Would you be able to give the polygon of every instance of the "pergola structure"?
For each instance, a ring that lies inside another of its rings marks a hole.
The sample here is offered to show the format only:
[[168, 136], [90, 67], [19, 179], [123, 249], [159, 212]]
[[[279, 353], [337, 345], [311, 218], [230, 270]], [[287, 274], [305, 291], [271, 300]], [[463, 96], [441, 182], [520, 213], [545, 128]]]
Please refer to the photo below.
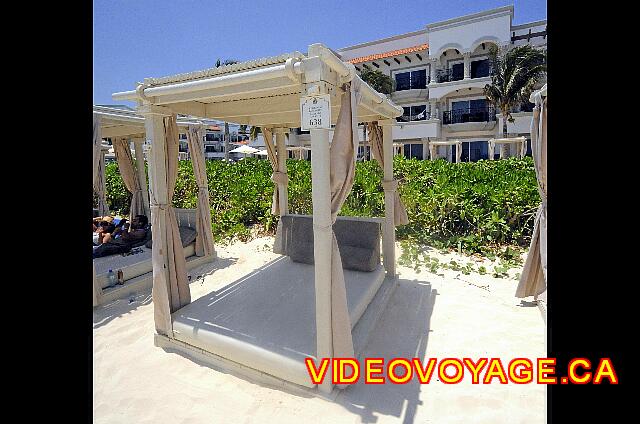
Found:
[[522, 159], [526, 154], [527, 149], [526, 146], [526, 139], [523, 135], [519, 137], [508, 138], [490, 139], [488, 141], [488, 155], [490, 160], [494, 159], [495, 146], [498, 145], [500, 146], [500, 159], [505, 158], [506, 154], [506, 146], [516, 146], [517, 150], [517, 156]]
[[431, 160], [435, 160], [438, 156], [437, 152], [437, 148], [441, 146], [456, 146], [456, 154], [455, 161], [456, 163], [460, 162], [461, 158], [462, 150], [462, 142], [459, 140], [429, 140], [429, 146], [430, 156]]
[[[175, 263], [170, 249], [153, 249], [153, 293], [156, 345], [176, 349], [209, 362], [253, 375], [271, 376], [319, 394], [332, 392], [331, 370], [318, 388], [311, 382], [302, 358], [309, 357], [316, 359], [355, 355], [352, 329], [384, 282], [396, 280], [395, 225], [403, 222], [393, 171], [392, 126], [404, 110], [360, 79], [352, 64], [342, 62], [331, 50], [321, 44], [312, 44], [306, 55], [299, 52], [161, 78], [147, 78], [132, 91], [113, 93], [113, 100], [137, 101], [137, 112], [145, 117], [146, 137], [151, 142], [150, 169], [151, 217], [154, 224], [154, 241], [171, 239], [172, 224], [164, 209], [171, 196], [171, 158], [167, 156], [167, 123], [178, 113], [262, 127], [272, 167], [275, 186], [273, 212], [283, 217], [288, 214], [285, 132], [301, 126], [301, 97], [329, 95], [331, 123], [336, 125], [332, 141], [329, 127], [311, 128], [313, 228], [313, 265], [294, 262], [284, 256], [227, 287], [191, 302], [187, 280]], [[378, 160], [384, 171], [385, 217], [381, 220], [383, 264], [375, 273], [343, 270], [333, 227], [340, 208], [351, 188], [358, 142], [357, 122], [377, 122]]]
[[[93, 105], [94, 131], [94, 155], [99, 157], [94, 159], [94, 174], [95, 178], [94, 189], [98, 197], [99, 215], [103, 216], [109, 213], [106, 198], [105, 153], [110, 147], [101, 143], [103, 138], [111, 138], [115, 150], [120, 152], [119, 164], [121, 173], [127, 173], [123, 177], [130, 191], [138, 192], [133, 195], [131, 215], [142, 213], [149, 217], [151, 212], [147, 179], [144, 165], [145, 155], [143, 145], [146, 139], [145, 118], [132, 110], [109, 106]], [[191, 268], [215, 259], [216, 254], [212, 244], [213, 237], [210, 222], [200, 228], [196, 250], [198, 259], [189, 261], [186, 268]], [[148, 287], [149, 280], [144, 275], [144, 265], [138, 264], [128, 266], [131, 272], [125, 271], [125, 290], [116, 291], [124, 293], [134, 288], [139, 289]], [[182, 132], [199, 131], [199, 138], [204, 137], [202, 131], [205, 125], [209, 125], [214, 122], [205, 119], [181, 116], [177, 121], [177, 126]], [[99, 281], [105, 277], [96, 271], [96, 266], [94, 262], [93, 273], [93, 307], [116, 295], [106, 296]], [[130, 141], [134, 142], [135, 164], [129, 146]], [[193, 142], [202, 150], [202, 139], [199, 143]], [[199, 157], [204, 167], [204, 157], [202, 153]], [[131, 281], [128, 280], [127, 274], [131, 274]], [[123, 269], [127, 269], [127, 265], [122, 265]], [[134, 208], [133, 202], [139, 203]]]

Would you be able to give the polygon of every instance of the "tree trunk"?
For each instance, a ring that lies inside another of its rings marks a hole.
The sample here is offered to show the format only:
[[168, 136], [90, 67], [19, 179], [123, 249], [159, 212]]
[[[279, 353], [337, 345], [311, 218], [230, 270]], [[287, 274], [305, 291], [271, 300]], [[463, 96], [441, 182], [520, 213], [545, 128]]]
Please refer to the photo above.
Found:
[[504, 115], [503, 113], [503, 138], [507, 138], [507, 130], [508, 132], [507, 125], [507, 115]]
[[366, 139], [367, 131], [367, 123], [363, 123], [363, 161], [369, 160], [367, 158], [367, 145], [369, 144]]
[[229, 130], [229, 126], [227, 122], [225, 122], [224, 125], [224, 132], [225, 130], [224, 139], [224, 157], [225, 161], [229, 161], [229, 137], [230, 139]]

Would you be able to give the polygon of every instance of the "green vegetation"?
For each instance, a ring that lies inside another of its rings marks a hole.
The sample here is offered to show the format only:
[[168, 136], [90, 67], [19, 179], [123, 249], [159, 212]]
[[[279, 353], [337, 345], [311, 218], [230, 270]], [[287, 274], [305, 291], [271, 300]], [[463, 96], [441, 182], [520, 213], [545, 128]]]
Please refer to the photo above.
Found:
[[[394, 160], [395, 177], [400, 180], [399, 190], [408, 212], [410, 224], [397, 228], [398, 239], [408, 246], [429, 245], [441, 250], [452, 249], [461, 253], [479, 253], [491, 259], [499, 257], [508, 264], [518, 260], [520, 248], [528, 246], [539, 201], [533, 162], [530, 158], [455, 164], [443, 160], [423, 161], [396, 156]], [[248, 158], [236, 163], [228, 163], [221, 161], [207, 161], [213, 233], [218, 240], [235, 238], [247, 239], [253, 231], [273, 233], [278, 218], [270, 214], [273, 188], [270, 163], [266, 160]], [[341, 211], [341, 215], [384, 216], [384, 194], [381, 184], [382, 173], [376, 161], [357, 162], [354, 186]], [[289, 160], [287, 166], [290, 180], [288, 189], [290, 213], [312, 214], [310, 165], [309, 161]], [[197, 188], [190, 161], [181, 161], [173, 201], [174, 207], [195, 208]], [[118, 172], [116, 162], [106, 166], [107, 201], [113, 211], [127, 214], [130, 197]], [[462, 265], [448, 264], [466, 272], [469, 268]], [[430, 260], [429, 266], [437, 268]]]
[[389, 76], [385, 74], [378, 70], [375, 70], [364, 68], [360, 74], [361, 79], [366, 82], [375, 90], [381, 93], [385, 94], [389, 94], [393, 93], [395, 81]]

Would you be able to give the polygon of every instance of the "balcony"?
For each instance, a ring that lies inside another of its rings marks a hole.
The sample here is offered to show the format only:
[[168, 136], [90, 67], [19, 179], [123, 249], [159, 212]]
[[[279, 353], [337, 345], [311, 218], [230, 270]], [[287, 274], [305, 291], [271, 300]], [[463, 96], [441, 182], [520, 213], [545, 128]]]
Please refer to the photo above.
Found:
[[454, 111], [444, 111], [442, 121], [443, 125], [447, 125], [450, 131], [474, 131], [489, 130], [495, 128], [496, 122], [496, 115], [495, 108], [491, 105], [488, 106], [453, 110]]
[[443, 125], [474, 122], [487, 122], [496, 120], [496, 114], [494, 106], [485, 106], [487, 107], [459, 109], [452, 111], [443, 111]]
[[440, 121], [435, 119], [431, 119], [427, 120], [422, 120], [410, 122], [397, 122], [397, 124], [392, 127], [392, 136], [394, 140], [419, 140], [425, 138], [439, 138], [441, 135]]

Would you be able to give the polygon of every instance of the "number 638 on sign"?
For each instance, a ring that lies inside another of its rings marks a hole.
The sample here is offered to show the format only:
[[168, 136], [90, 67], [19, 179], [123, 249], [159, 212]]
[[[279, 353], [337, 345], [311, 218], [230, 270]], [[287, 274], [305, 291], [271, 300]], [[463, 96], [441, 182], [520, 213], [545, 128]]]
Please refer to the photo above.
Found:
[[302, 97], [300, 100], [301, 114], [301, 130], [306, 131], [313, 129], [331, 129], [331, 119], [330, 94], [325, 94], [323, 95]]

